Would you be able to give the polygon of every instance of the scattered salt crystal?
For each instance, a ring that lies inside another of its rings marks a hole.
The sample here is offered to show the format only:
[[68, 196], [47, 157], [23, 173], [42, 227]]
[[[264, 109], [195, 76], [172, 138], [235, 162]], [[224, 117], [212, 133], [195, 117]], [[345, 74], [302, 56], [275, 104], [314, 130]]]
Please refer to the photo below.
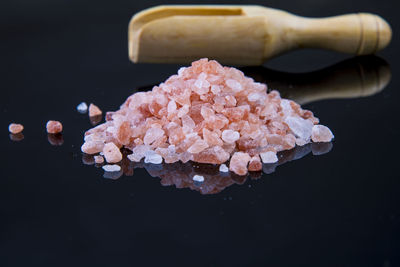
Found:
[[313, 142], [330, 142], [334, 137], [334, 136], [329, 128], [323, 125], [314, 125], [312, 129], [312, 135], [311, 137]]
[[90, 117], [94, 117], [97, 116], [102, 115], [102, 112], [99, 107], [95, 105], [92, 102], [89, 106], [89, 115]]
[[46, 125], [46, 129], [48, 133], [52, 134], [56, 134], [62, 132], [63, 128], [63, 127], [60, 121], [49, 120]]
[[224, 164], [221, 164], [219, 168], [219, 171], [222, 172], [229, 172], [229, 171], [228, 167]]
[[106, 165], [102, 166], [103, 170], [107, 172], [117, 172], [121, 170], [121, 167], [118, 165], [114, 164], [112, 165]]
[[144, 162], [147, 163], [157, 164], [161, 164], [162, 162], [162, 157], [154, 151], [152, 150], [148, 150], [147, 152], [146, 150]]
[[102, 164], [104, 162], [104, 158], [101, 156], [94, 156], [94, 160], [96, 164]]
[[86, 103], [85, 102], [81, 102], [76, 108], [79, 113], [86, 113], [88, 109], [88, 107]]
[[260, 153], [260, 156], [262, 160], [262, 162], [267, 164], [268, 163], [274, 163], [278, 161], [278, 157], [277, 157], [276, 153], [275, 153], [272, 151], [268, 151], [266, 152]]
[[114, 163], [118, 162], [122, 160], [122, 155], [119, 148], [113, 143], [111, 142], [105, 144], [103, 149], [103, 153], [105, 158], [108, 163]]
[[204, 177], [200, 175], [194, 175], [192, 179], [193, 179], [193, 181], [202, 183], [203, 181], [204, 183]]
[[23, 131], [24, 127], [22, 124], [11, 123], [8, 128], [10, 133], [15, 134], [21, 133]]
[[228, 143], [233, 143], [239, 139], [240, 137], [240, 136], [239, 132], [231, 130], [224, 130], [222, 133], [222, 140], [223, 140]]

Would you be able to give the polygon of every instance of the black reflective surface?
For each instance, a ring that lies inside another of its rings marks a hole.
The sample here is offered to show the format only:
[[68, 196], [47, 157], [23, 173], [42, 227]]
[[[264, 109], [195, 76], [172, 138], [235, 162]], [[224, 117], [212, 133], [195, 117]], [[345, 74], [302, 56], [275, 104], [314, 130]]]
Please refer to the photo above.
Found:
[[[311, 155], [318, 148], [305, 147], [303, 151], [286, 152], [287, 162], [277, 167], [264, 165], [266, 174], [259, 173], [245, 178], [233, 176], [218, 181], [215, 168], [193, 164], [181, 164], [158, 167], [126, 163], [122, 177], [110, 176], [103, 178], [104, 171], [91, 164], [91, 160], [79, 153], [84, 131], [92, 126], [89, 118], [74, 109], [82, 101], [95, 103], [105, 111], [114, 110], [132, 93], [164, 80], [179, 69], [177, 65], [131, 64], [127, 56], [127, 25], [131, 15], [143, 8], [162, 3], [154, 1], [140, 3], [121, 1], [18, 1], [0, 2], [0, 84], [2, 95], [0, 99], [1, 122], [0, 237], [0, 266], [322, 266], [400, 266], [400, 181], [398, 173], [398, 159], [400, 128], [398, 101], [399, 93], [398, 10], [394, 1], [273, 1], [257, 3], [290, 11], [305, 16], [323, 16], [362, 11], [378, 13], [391, 23], [394, 33], [392, 44], [376, 57], [352, 58], [346, 55], [323, 51], [299, 51], [272, 60], [262, 67], [241, 69], [248, 75], [302, 104], [333, 130], [335, 139], [329, 152], [318, 156]], [[50, 119], [63, 121], [63, 135], [47, 136], [44, 124]], [[26, 126], [22, 136], [8, 136], [7, 127], [12, 120]], [[205, 175], [207, 188], [201, 189], [184, 175], [198, 173]]]

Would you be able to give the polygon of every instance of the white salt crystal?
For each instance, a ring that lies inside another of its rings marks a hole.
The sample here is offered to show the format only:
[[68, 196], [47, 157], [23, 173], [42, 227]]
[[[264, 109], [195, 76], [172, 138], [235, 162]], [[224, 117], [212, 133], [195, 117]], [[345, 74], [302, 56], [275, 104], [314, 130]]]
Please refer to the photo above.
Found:
[[252, 93], [247, 96], [247, 97], [249, 101], [254, 102], [258, 100], [262, 99], [262, 95], [259, 93]]
[[199, 182], [204, 182], [204, 177], [200, 175], [194, 175], [192, 179], [194, 180], [192, 181]]
[[132, 154], [128, 155], [127, 158], [132, 161], [134, 162], [138, 162], [141, 161], [142, 158], [145, 157], [145, 153], [152, 148], [149, 147], [151, 146], [143, 145], [138, 145], [132, 150]]
[[214, 94], [218, 94], [221, 90], [220, 86], [216, 85], [212, 85], [211, 88], [211, 92]]
[[334, 136], [330, 129], [327, 127], [323, 125], [314, 125], [312, 129], [312, 140], [315, 142], [330, 142], [334, 137]]
[[194, 86], [195, 86], [200, 89], [201, 87], [202, 89], [203, 81], [204, 80], [198, 79], [197, 79], [194, 84]]
[[283, 113], [285, 113], [287, 115], [291, 114], [293, 110], [290, 104], [290, 101], [286, 99], [282, 99], [280, 105], [282, 109]]
[[79, 104], [76, 108], [78, 112], [82, 113], [86, 113], [88, 109], [88, 107], [86, 103], [84, 102], [83, 102]]
[[232, 79], [228, 79], [227, 81], [226, 79], [226, 85], [231, 88], [234, 92], [239, 92], [243, 90], [243, 86], [237, 81]]
[[207, 78], [207, 74], [204, 72], [202, 72], [198, 75], [198, 79], [203, 80], [205, 80]]
[[231, 130], [224, 130], [222, 133], [222, 138], [225, 142], [229, 143], [233, 143], [239, 139], [240, 137], [240, 136], [239, 132]]
[[105, 170], [103, 171], [110, 172], [117, 172], [121, 170], [121, 167], [118, 165], [115, 164], [111, 165], [105, 165], [101, 167]]
[[228, 167], [224, 164], [221, 164], [219, 168], [219, 171], [222, 172], [228, 172], [229, 171]]
[[263, 163], [274, 163], [278, 161], [278, 159], [276, 153], [275, 153], [271, 151], [267, 151], [267, 152], [260, 153], [260, 157], [261, 157]]
[[285, 122], [296, 136], [304, 140], [309, 140], [311, 136], [313, 126], [314, 126], [312, 122], [308, 120], [306, 120], [300, 117], [299, 117], [290, 116], [285, 119]]
[[147, 163], [157, 164], [161, 164], [162, 162], [162, 157], [154, 151], [152, 150], [148, 150], [150, 151], [146, 151], [145, 156], [144, 162]]
[[183, 73], [186, 68], [187, 67], [181, 67], [178, 71], [178, 76], [182, 76]]
[[308, 143], [310, 143], [308, 141], [300, 138], [297, 138], [296, 141], [296, 145], [301, 146], [303, 146], [307, 144]]
[[177, 107], [176, 102], [174, 100], [170, 100], [172, 101], [169, 101], [167, 108], [168, 114], [171, 114], [176, 111]]

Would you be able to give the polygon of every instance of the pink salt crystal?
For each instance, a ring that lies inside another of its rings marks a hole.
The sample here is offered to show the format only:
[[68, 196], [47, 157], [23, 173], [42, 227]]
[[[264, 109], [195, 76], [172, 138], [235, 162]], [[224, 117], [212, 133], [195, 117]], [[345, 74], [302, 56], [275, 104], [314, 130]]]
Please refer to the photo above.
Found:
[[52, 134], [56, 134], [62, 132], [63, 128], [63, 127], [60, 121], [49, 120], [46, 125], [46, 129], [48, 133]]
[[314, 125], [312, 129], [312, 133], [311, 137], [313, 142], [330, 142], [334, 137], [334, 136], [329, 128], [323, 125]]
[[257, 154], [257, 156], [253, 156], [250, 161], [249, 164], [249, 168], [248, 166], [249, 171], [258, 171], [262, 170], [262, 164], [260, 160], [260, 158]]
[[100, 164], [104, 163], [104, 158], [103, 157], [98, 155], [99, 156], [94, 156], [94, 160], [96, 164]]
[[184, 115], [181, 119], [182, 119], [182, 125], [185, 132], [189, 132], [195, 127], [195, 123], [192, 118], [188, 115]]
[[[192, 154], [188, 152], [184, 152], [180, 154], [179, 155], [179, 160], [184, 163], [188, 162], [189, 160], [193, 160], [193, 156], [194, 158], [193, 154]], [[195, 154], [197, 155], [201, 154], [200, 152], [199, 154]]]
[[208, 148], [199, 153], [193, 155], [193, 160], [196, 162], [202, 163], [217, 164], [221, 164], [225, 162], [229, 159], [230, 155], [230, 154], [225, 151], [225, 150], [218, 146], [215, 146], [211, 148]]
[[123, 145], [127, 145], [130, 143], [131, 135], [132, 137], [132, 132], [130, 124], [128, 121], [125, 121], [121, 123], [116, 132], [116, 137], [119, 143]]
[[164, 131], [162, 129], [158, 128], [151, 128], [147, 130], [146, 135], [145, 135], [143, 140], [144, 142], [144, 144], [148, 145], [152, 144], [155, 141], [160, 138], [164, 135]]
[[104, 145], [103, 152], [105, 158], [108, 163], [116, 163], [122, 160], [122, 155], [119, 148], [113, 143], [111, 142]]
[[223, 144], [222, 140], [219, 137], [217, 133], [213, 132], [212, 132], [206, 128], [203, 128], [203, 137], [205, 141], [206, 141], [209, 146], [222, 146]]
[[215, 84], [211, 86], [211, 92], [216, 95], [216, 94], [220, 93], [221, 89], [219, 85], [215, 85]]
[[179, 161], [179, 156], [176, 152], [174, 144], [167, 147], [169, 148], [157, 148], [156, 151], [159, 154], [164, 158], [166, 164], [167, 163], [173, 163]]
[[190, 109], [189, 105], [184, 105], [178, 110], [177, 117], [179, 117], [180, 118], [187, 114], [189, 111], [189, 107]]
[[24, 127], [22, 124], [11, 123], [8, 128], [10, 133], [15, 134], [21, 133], [23, 131]]
[[99, 108], [99, 107], [95, 105], [92, 102], [89, 106], [89, 116], [91, 117], [98, 116], [102, 114], [102, 112]]
[[232, 157], [230, 161], [229, 168], [230, 170], [239, 175], [246, 175], [247, 173], [247, 166], [251, 158], [247, 153], [239, 152], [235, 152]]
[[198, 140], [193, 144], [189, 147], [188, 152], [193, 154], [198, 153], [199, 153], [205, 149], [209, 147], [208, 146], [207, 142], [201, 139], [199, 140]]
[[236, 106], [237, 102], [235, 97], [231, 95], [227, 95], [226, 97], [225, 95], [226, 104], [228, 107], [232, 107]]

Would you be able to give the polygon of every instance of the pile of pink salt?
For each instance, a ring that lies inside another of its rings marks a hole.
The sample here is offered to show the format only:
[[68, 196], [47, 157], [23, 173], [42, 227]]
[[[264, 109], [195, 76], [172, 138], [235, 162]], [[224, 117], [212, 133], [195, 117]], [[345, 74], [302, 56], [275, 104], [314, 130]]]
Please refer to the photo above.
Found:
[[203, 163], [222, 164], [230, 160], [229, 169], [239, 175], [245, 175], [249, 171], [259, 171], [262, 167], [261, 161], [272, 164], [277, 152], [294, 148], [296, 144], [301, 146], [311, 142], [329, 142], [334, 136], [326, 126], [318, 125], [319, 121], [311, 111], [303, 110], [300, 105], [290, 100], [282, 99], [277, 91], [267, 92], [267, 85], [255, 82], [237, 69], [222, 66], [214, 60], [202, 59], [192, 63], [190, 67], [180, 69], [178, 73], [148, 92], [138, 92], [128, 98], [118, 111], [106, 113], [106, 122], [87, 131], [81, 148], [84, 153], [93, 154], [103, 152], [107, 161], [109, 157], [112, 164], [121, 158], [119, 148], [125, 147], [133, 152], [127, 158], [137, 162], [145, 158], [146, 163], [159, 163], [163, 160], [167, 163], [193, 161]]

